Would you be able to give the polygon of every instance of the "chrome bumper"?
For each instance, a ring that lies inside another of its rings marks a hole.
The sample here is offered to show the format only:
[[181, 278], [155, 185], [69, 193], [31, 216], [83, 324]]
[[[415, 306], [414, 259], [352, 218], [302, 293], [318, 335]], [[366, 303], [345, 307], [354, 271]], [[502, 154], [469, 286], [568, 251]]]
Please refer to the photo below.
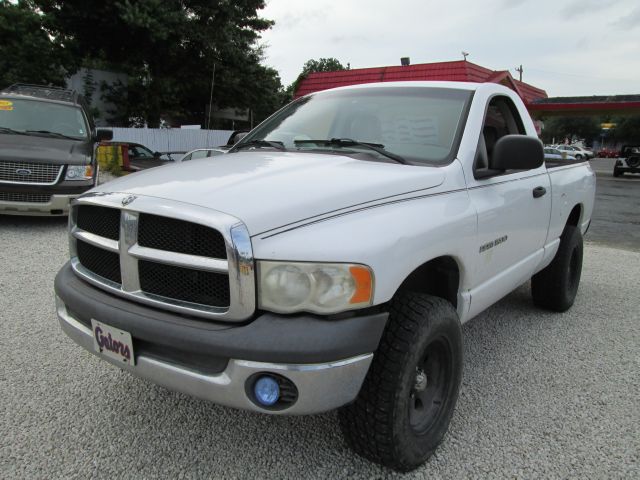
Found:
[[[19, 202], [0, 201], [0, 214], [10, 215], [33, 216], [61, 216], [68, 215], [70, 204], [72, 200], [78, 197], [78, 195], [59, 195], [53, 194], [50, 201], [45, 203]], [[60, 211], [60, 213], [51, 214], [51, 210]]]
[[[60, 298], [56, 296], [57, 313], [62, 330], [75, 342], [90, 352], [111, 363], [138, 376], [170, 389], [222, 405], [265, 413], [295, 415], [320, 413], [337, 408], [355, 399], [367, 373], [373, 357], [371, 353], [327, 363], [315, 364], [281, 364], [231, 359], [223, 372], [212, 375], [206, 375], [165, 362], [143, 356], [137, 356], [135, 366], [124, 365], [99, 354], [94, 350], [92, 331], [72, 316]], [[254, 374], [264, 372], [277, 373], [287, 378], [295, 384], [298, 390], [298, 399], [292, 406], [284, 410], [269, 410], [259, 407], [248, 398], [245, 386], [246, 380]]]

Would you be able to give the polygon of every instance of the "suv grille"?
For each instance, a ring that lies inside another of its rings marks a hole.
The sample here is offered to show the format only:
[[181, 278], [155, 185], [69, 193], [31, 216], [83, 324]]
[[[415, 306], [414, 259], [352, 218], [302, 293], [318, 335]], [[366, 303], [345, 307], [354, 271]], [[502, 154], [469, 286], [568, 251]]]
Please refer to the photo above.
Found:
[[51, 195], [49, 194], [22, 193], [4, 192], [0, 192], [0, 201], [13, 202], [40, 203], [48, 203], [51, 199]]
[[119, 284], [121, 283], [121, 275], [119, 257], [117, 253], [108, 251], [94, 246], [78, 239], [76, 246], [78, 255], [78, 259], [83, 266], [95, 274]]
[[53, 184], [57, 181], [62, 165], [43, 163], [13, 162], [9, 161], [0, 161], [0, 181], [28, 184]]
[[114, 240], [118, 240], [120, 231], [120, 211], [116, 209], [106, 207], [90, 205], [80, 205], [77, 210], [77, 227], [85, 231], [107, 238]]
[[223, 259], [227, 258], [225, 240], [219, 231], [202, 225], [166, 217], [158, 216], [144, 213], [140, 215], [138, 231], [138, 242], [140, 246], [181, 253]]
[[229, 307], [229, 281], [227, 275], [214, 272], [210, 272], [180, 267], [170, 266], [148, 261], [139, 261], [140, 285], [143, 291], [153, 294], [199, 304]]

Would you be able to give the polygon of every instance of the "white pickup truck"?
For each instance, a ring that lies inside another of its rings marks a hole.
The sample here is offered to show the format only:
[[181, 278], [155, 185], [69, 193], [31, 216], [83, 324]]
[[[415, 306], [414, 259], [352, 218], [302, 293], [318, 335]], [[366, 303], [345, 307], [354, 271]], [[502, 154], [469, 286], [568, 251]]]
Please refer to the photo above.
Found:
[[405, 82], [363, 85], [320, 92], [296, 100], [260, 125], [225, 155], [136, 173], [101, 186], [75, 200], [70, 215], [70, 260], [55, 278], [58, 317], [63, 330], [78, 344], [107, 361], [160, 385], [229, 406], [273, 414], [310, 414], [339, 408], [340, 423], [349, 444], [362, 456], [404, 472], [423, 463], [443, 439], [454, 410], [462, 377], [463, 355], [461, 325], [530, 279], [534, 304], [560, 312], [572, 306], [580, 280], [583, 250], [582, 236], [589, 226], [594, 202], [595, 175], [586, 161], [543, 163], [543, 148], [523, 103], [513, 91], [495, 84]]

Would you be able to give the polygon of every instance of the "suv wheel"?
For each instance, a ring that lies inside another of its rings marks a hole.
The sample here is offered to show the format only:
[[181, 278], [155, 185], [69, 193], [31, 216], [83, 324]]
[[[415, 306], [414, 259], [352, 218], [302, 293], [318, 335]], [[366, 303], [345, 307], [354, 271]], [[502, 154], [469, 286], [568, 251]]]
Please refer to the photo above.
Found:
[[354, 402], [339, 411], [340, 425], [348, 444], [359, 454], [375, 462], [400, 471], [410, 471], [425, 462], [441, 442], [448, 428], [456, 403], [462, 376], [463, 355], [461, 326], [456, 311], [450, 303], [440, 298], [418, 293], [406, 292], [397, 295], [390, 305], [390, 317], [382, 339], [359, 395]]

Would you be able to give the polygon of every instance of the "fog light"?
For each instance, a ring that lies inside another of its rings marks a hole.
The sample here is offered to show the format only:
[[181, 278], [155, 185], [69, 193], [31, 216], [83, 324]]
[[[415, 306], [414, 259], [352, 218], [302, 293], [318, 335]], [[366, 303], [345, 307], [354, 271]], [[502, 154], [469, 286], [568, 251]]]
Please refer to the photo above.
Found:
[[261, 376], [256, 382], [254, 386], [254, 392], [256, 399], [261, 405], [268, 406], [274, 405], [278, 400], [280, 396], [280, 389], [277, 381], [273, 378], [269, 376]]

